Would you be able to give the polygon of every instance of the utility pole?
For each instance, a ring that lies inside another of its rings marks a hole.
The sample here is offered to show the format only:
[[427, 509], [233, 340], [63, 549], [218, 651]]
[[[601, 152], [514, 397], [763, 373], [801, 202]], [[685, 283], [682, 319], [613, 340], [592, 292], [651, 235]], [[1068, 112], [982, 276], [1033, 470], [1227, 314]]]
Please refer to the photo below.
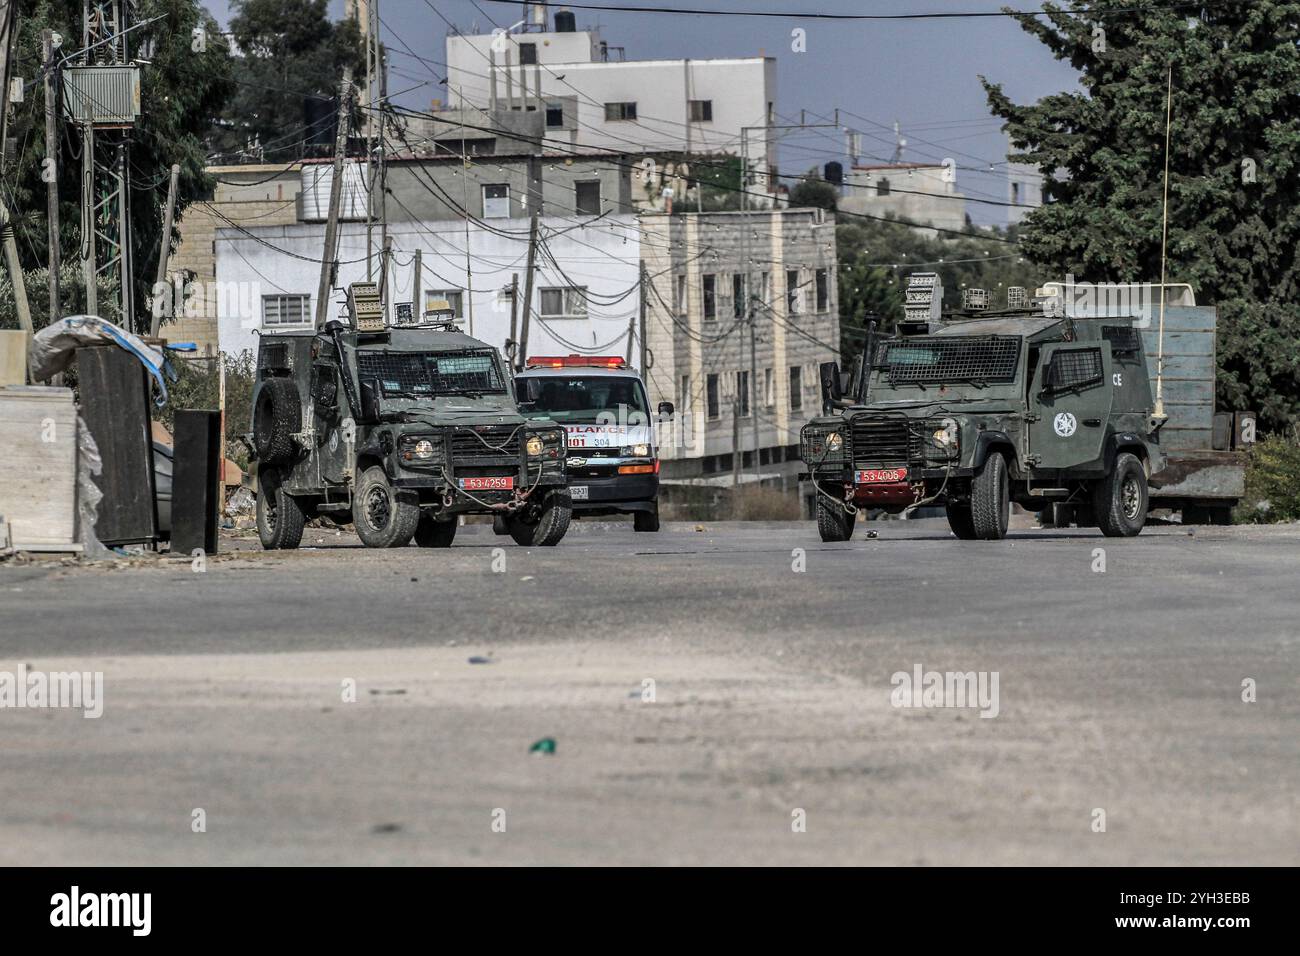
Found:
[[[16, 310], [20, 329], [30, 332], [33, 328], [23, 274], [9, 211], [4, 203], [0, 200], [0, 236], [3, 242], [4, 256], [14, 290]], [[4, 117], [0, 127], [0, 169], [3, 169], [3, 146], [7, 133], [7, 120], [9, 101], [10, 55], [16, 32], [16, 5], [6, 0], [0, 0], [0, 84], [0, 117]]]
[[337, 266], [338, 222], [342, 183], [344, 154], [346, 147], [352, 80], [351, 67], [345, 67], [339, 91], [339, 102], [330, 199], [316, 306], [315, 325], [318, 330], [324, 326], [328, 316], [329, 295], [332, 287], [331, 274]]
[[536, 206], [531, 206], [529, 243], [525, 280], [525, 288], [523, 300], [522, 325], [519, 348], [516, 358], [516, 370], [522, 370], [526, 359], [534, 277], [534, 272], [538, 227], [538, 218]]
[[648, 291], [647, 287], [648, 277], [644, 261], [642, 261], [640, 271], [639, 320], [640, 350], [640, 373], [644, 379], [647, 374], [647, 313]]
[[417, 322], [422, 321], [424, 314], [424, 309], [422, 283], [422, 249], [418, 247], [413, 252], [413, 282], [412, 286], [413, 316]]
[[737, 372], [735, 386], [735, 394], [733, 398], [733, 420], [732, 424], [733, 458], [732, 469], [733, 487], [737, 487], [740, 482], [740, 478], [742, 458], [742, 452], [740, 448], [740, 422], [739, 413], [740, 405], [739, 382], [739, 376]]
[[86, 313], [90, 315], [98, 315], [97, 290], [94, 174], [95, 133], [93, 123], [88, 120], [83, 124], [82, 147], [82, 177], [81, 218], [83, 283], [85, 287]]
[[[155, 291], [166, 282], [167, 265], [169, 257], [171, 235], [177, 198], [180, 168], [178, 164], [173, 164], [171, 168], [167, 200], [154, 287]], [[156, 338], [160, 332], [161, 312], [155, 306], [150, 331], [151, 336]], [[172, 307], [175, 311], [175, 302], [173, 298]]]
[[509, 338], [507, 342], [507, 356], [513, 365], [516, 356], [510, 354], [509, 350], [514, 349], [517, 355], [518, 345], [517, 334], [519, 287], [519, 278], [517, 273], [513, 273], [512, 278], [510, 295], [511, 301], [511, 310]]
[[57, 128], [57, 109], [54, 82], [54, 55], [53, 32], [47, 29], [42, 31], [42, 52], [45, 106], [45, 139], [47, 164], [45, 174], [47, 182], [48, 270], [49, 322], [57, 321], [61, 316], [59, 273], [61, 265], [58, 184], [59, 142]]
[[384, 245], [381, 252], [379, 286], [381, 302], [385, 316], [387, 318], [389, 302], [388, 287], [390, 263], [392, 255], [392, 240], [386, 237], [384, 241]]

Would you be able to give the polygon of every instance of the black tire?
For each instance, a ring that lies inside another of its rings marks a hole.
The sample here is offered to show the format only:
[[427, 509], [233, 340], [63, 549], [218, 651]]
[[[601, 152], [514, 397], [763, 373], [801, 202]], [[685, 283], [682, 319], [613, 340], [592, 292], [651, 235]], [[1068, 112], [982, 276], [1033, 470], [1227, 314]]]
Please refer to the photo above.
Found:
[[295, 549], [301, 544], [306, 518], [300, 502], [285, 490], [282, 476], [277, 468], [259, 468], [259, 490], [256, 513], [258, 535], [263, 548], [267, 550]]
[[382, 467], [376, 465], [366, 469], [357, 485], [353, 500], [353, 520], [355, 531], [367, 547], [378, 548], [404, 547], [410, 543], [420, 520], [418, 498], [413, 492], [393, 489]]
[[847, 513], [842, 505], [830, 501], [823, 495], [819, 494], [817, 498], [817, 521], [819, 533], [823, 542], [839, 542], [851, 540], [856, 515]]
[[493, 516], [493, 531], [495, 535], [502, 536], [506, 536], [510, 534], [508, 519], [503, 514], [497, 514]]
[[430, 513], [422, 513], [414, 534], [414, 540], [418, 546], [432, 548], [446, 548], [451, 546], [457, 533], [458, 519], [454, 517], [449, 520], [436, 520]]
[[519, 515], [510, 516], [507, 520], [510, 535], [517, 544], [524, 546], [550, 547], [558, 544], [568, 530], [572, 515], [571, 499], [567, 489], [556, 489], [546, 493], [539, 511], [533, 519], [529, 520]]
[[653, 505], [652, 510], [635, 512], [633, 518], [634, 532], [658, 532], [660, 528], [657, 500]]
[[971, 487], [971, 505], [972, 527], [976, 540], [1000, 540], [1006, 536], [1010, 514], [1009, 477], [1006, 459], [996, 452], [991, 452], [973, 479]]
[[1149, 495], [1145, 472], [1141, 462], [1133, 453], [1121, 452], [1117, 457], [1111, 473], [1095, 485], [1093, 491], [1093, 506], [1098, 525], [1103, 534], [1110, 537], [1133, 537], [1141, 531], [1145, 523], [1149, 502]]
[[948, 521], [951, 529], [958, 539], [965, 540], [975, 540], [976, 536], [971, 509], [967, 502], [948, 502], [945, 506]]
[[297, 386], [291, 378], [267, 378], [260, 385], [254, 410], [253, 439], [258, 460], [261, 464], [278, 465], [290, 463], [297, 455], [292, 435], [302, 430], [302, 408]]

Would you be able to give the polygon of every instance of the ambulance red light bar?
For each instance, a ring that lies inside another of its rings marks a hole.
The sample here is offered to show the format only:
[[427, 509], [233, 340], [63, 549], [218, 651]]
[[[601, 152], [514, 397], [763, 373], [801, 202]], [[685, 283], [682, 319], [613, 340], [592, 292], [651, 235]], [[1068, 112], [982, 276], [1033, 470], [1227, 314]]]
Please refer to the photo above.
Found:
[[535, 356], [527, 358], [525, 365], [530, 368], [598, 367], [603, 368], [619, 369], [627, 367], [627, 360], [621, 356], [591, 356], [575, 354], [571, 354], [567, 356]]

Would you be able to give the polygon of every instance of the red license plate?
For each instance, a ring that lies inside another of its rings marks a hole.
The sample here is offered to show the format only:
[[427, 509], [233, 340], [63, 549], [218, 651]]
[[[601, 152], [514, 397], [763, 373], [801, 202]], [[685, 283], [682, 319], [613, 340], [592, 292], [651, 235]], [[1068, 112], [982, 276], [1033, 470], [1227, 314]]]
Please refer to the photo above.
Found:
[[480, 490], [510, 490], [514, 488], [514, 480], [512, 476], [504, 476], [502, 477], [467, 477], [458, 479], [459, 487], [463, 490], [473, 491]]
[[906, 481], [907, 473], [906, 467], [900, 469], [882, 469], [860, 470], [856, 472], [855, 483], [863, 484]]

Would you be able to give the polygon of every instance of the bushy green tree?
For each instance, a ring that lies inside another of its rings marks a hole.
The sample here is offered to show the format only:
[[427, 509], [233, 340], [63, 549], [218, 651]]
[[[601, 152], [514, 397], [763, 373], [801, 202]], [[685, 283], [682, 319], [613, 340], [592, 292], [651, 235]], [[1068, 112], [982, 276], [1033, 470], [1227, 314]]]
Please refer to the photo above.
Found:
[[1219, 399], [1229, 408], [1255, 407], [1269, 425], [1300, 418], [1300, 125], [1300, 3], [1271, 0], [1182, 7], [1135, 5], [1129, 0], [1087, 0], [1064, 9], [1048, 4], [1046, 16], [1019, 15], [1021, 26], [1079, 71], [1080, 90], [1049, 95], [1032, 104], [1015, 104], [998, 83], [984, 81], [992, 112], [1006, 120], [1015, 159], [1038, 166], [1044, 177], [1044, 205], [1025, 219], [1022, 243], [1027, 254], [1059, 276], [1070, 273], [1086, 281], [1153, 281], [1159, 279], [1165, 155], [1166, 93], [1172, 69], [1172, 117], [1169, 180], [1168, 281], [1191, 282], [1200, 302], [1220, 306]]

